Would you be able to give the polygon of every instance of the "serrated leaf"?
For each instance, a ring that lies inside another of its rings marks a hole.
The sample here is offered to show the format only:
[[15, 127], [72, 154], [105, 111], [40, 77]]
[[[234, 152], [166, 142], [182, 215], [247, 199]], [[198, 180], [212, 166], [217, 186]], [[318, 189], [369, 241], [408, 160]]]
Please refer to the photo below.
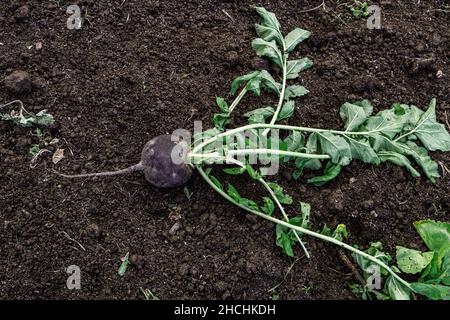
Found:
[[362, 125], [369, 117], [373, 113], [373, 108], [369, 101], [365, 100], [354, 104], [349, 103], [345, 103], [341, 106], [340, 111], [340, 116], [345, 123], [345, 127], [346, 131], [354, 131]]
[[264, 39], [259, 38], [252, 40], [252, 47], [256, 54], [260, 57], [264, 57], [268, 59], [270, 61], [274, 63], [279, 67], [282, 68], [283, 66], [283, 58], [282, 54], [277, 45], [275, 41], [271, 41], [269, 42], [264, 40]]
[[307, 148], [313, 153], [317, 152], [321, 154], [325, 154], [330, 156], [333, 163], [339, 164], [343, 166], [348, 165], [352, 158], [350, 146], [346, 140], [342, 137], [334, 134], [330, 132], [313, 132], [309, 137], [307, 144]]
[[303, 96], [309, 93], [309, 92], [305, 87], [298, 85], [290, 85], [292, 86], [288, 86], [285, 91], [284, 100], [288, 101], [289, 100], [294, 98]]
[[293, 101], [288, 101], [284, 103], [278, 115], [277, 120], [278, 121], [289, 118], [293, 115], [295, 108], [295, 102]]
[[400, 246], [396, 246], [396, 254], [397, 264], [401, 271], [410, 274], [416, 274], [420, 272], [427, 267], [433, 258], [434, 252], [426, 252], [422, 253], [421, 251], [410, 249]]
[[283, 188], [277, 184], [272, 182], [269, 182], [268, 184], [271, 189], [280, 203], [289, 205], [293, 203], [293, 201], [292, 197], [287, 194], [285, 194]]
[[381, 162], [390, 162], [396, 165], [404, 167], [411, 173], [413, 177], [420, 177], [420, 173], [412, 167], [411, 163], [410, 162], [406, 157], [401, 154], [395, 152], [385, 151], [381, 151], [383, 152], [378, 152], [378, 157], [380, 158]]
[[313, 63], [310, 59], [305, 57], [301, 59], [288, 61], [287, 64], [286, 78], [289, 80], [296, 79], [302, 71], [306, 70], [312, 67]]
[[304, 29], [296, 28], [295, 29], [288, 33], [284, 40], [285, 42], [285, 50], [286, 52], [290, 52], [294, 50], [297, 45], [306, 39], [310, 37], [311, 34], [312, 33]]
[[328, 162], [323, 175], [314, 177], [307, 180], [308, 183], [313, 184], [316, 186], [321, 186], [333, 180], [338, 176], [340, 172], [342, 167], [338, 164], [333, 164], [335, 163]]
[[270, 216], [272, 216], [275, 209], [275, 206], [271, 198], [267, 197], [263, 197], [264, 204], [263, 205], [261, 208], [261, 210], [265, 213]]

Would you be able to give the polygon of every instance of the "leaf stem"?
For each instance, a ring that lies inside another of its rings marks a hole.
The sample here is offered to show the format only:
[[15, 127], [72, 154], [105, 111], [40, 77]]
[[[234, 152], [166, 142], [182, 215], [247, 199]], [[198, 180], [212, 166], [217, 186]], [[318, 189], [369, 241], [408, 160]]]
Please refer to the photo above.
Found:
[[245, 95], [247, 93], [247, 89], [244, 87], [239, 94], [232, 103], [229, 108], [228, 115], [232, 115], [231, 114], [236, 106], [238, 105], [241, 100]]
[[223, 191], [223, 190], [216, 186], [206, 174], [201, 166], [197, 166], [197, 169], [204, 180], [217, 192], [223, 197], [232, 203], [241, 208], [247, 211], [265, 219], [272, 222], [280, 225], [322, 240], [328, 242], [332, 243], [342, 248], [346, 249], [367, 259], [377, 264], [383, 268], [387, 271], [397, 280], [405, 286], [412, 291], [414, 291], [409, 283], [396, 274], [390, 267], [383, 262], [373, 256], [362, 251], [347, 244], [332, 237], [326, 236], [321, 234], [283, 221], [271, 216], [269, 216], [263, 213], [249, 208], [235, 201]]
[[[287, 77], [287, 60], [288, 54], [284, 52], [283, 55], [283, 73], [282, 88], [279, 99], [278, 105], [272, 118], [270, 122], [271, 125], [275, 124], [276, 121], [283, 105], [286, 87]], [[262, 133], [264, 137], [265, 136], [269, 133], [270, 129], [268, 128]], [[285, 51], [285, 44], [283, 39], [283, 51]]]

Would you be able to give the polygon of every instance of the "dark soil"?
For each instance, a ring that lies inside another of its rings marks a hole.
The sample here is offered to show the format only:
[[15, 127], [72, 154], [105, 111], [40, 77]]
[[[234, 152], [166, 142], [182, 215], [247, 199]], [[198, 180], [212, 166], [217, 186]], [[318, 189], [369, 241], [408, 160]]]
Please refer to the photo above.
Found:
[[[52, 170], [75, 173], [124, 168], [138, 161], [142, 147], [149, 138], [181, 128], [192, 129], [194, 120], [212, 121], [215, 95], [226, 96], [232, 78], [267, 64], [254, 55], [249, 44], [255, 36], [253, 25], [259, 20], [252, 7], [253, 1], [176, 1], [100, 0], [70, 1], [79, 5], [86, 19], [82, 30], [67, 30], [67, 1], [7, 0], [0, 3], [0, 81], [18, 69], [28, 72], [32, 82], [31, 89], [17, 94], [0, 84], [0, 102], [22, 99], [29, 111], [47, 110], [57, 118], [54, 127], [45, 131], [44, 139], [60, 138], [56, 147], [65, 149], [65, 158], [54, 166], [49, 152], [38, 158], [35, 169], [30, 169], [29, 147], [40, 140], [28, 130], [2, 121], [0, 126], [0, 298], [53, 299], [143, 299], [140, 288], [149, 289], [161, 299], [239, 298], [244, 299], [354, 299], [348, 285], [357, 281], [340, 258], [336, 247], [311, 239], [307, 240], [313, 258], [298, 260], [282, 285], [271, 295], [267, 290], [280, 282], [292, 263], [275, 244], [273, 225], [239, 210], [215, 193], [196, 174], [188, 186], [193, 195], [188, 200], [183, 189], [160, 190], [148, 185], [140, 173], [118, 178], [67, 180], [54, 175]], [[313, 58], [316, 66], [303, 74], [301, 81], [311, 93], [298, 101], [295, 117], [289, 123], [326, 128], [342, 128], [337, 112], [342, 102], [365, 98], [373, 102], [377, 112], [399, 101], [425, 107], [434, 96], [438, 101], [437, 116], [442, 124], [450, 110], [450, 13], [440, 11], [448, 1], [381, 1], [383, 30], [367, 30], [364, 19], [352, 19], [343, 1], [325, 1], [328, 8], [305, 13], [300, 11], [319, 5], [320, 0], [258, 1], [276, 14], [286, 31], [298, 26], [312, 31], [313, 35], [294, 55]], [[288, 168], [277, 179], [297, 201], [309, 202], [313, 208], [312, 221], [314, 229], [345, 223], [351, 232], [349, 243], [365, 246], [376, 239], [382, 241], [392, 255], [396, 244], [420, 249], [422, 245], [412, 226], [415, 220], [429, 218], [449, 221], [450, 199], [449, 175], [432, 184], [426, 178], [414, 179], [404, 169], [385, 164], [375, 167], [355, 161], [331, 184], [318, 188], [290, 180]], [[77, 264], [81, 269], [81, 290], [68, 290], [66, 267]], [[128, 251], [131, 256], [131, 265], [123, 277], [117, 276], [120, 260]], [[450, 168], [450, 154], [433, 153], [435, 159]], [[255, 186], [243, 178], [237, 186], [254, 192]], [[258, 99], [245, 100], [242, 108], [254, 106]], [[443, 77], [435, 76], [441, 70]]]

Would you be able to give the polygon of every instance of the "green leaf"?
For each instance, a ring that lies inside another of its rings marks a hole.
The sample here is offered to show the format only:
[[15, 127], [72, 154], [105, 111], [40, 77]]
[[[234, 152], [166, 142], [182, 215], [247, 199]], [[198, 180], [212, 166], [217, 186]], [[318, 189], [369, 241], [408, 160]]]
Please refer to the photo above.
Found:
[[349, 236], [349, 233], [345, 224], [339, 224], [334, 231], [332, 235], [332, 237], [340, 241], [342, 241]]
[[301, 150], [304, 146], [305, 144], [305, 137], [301, 132], [297, 131], [293, 131], [284, 141], [286, 142], [288, 151], [293, 151], [293, 152]]
[[432, 99], [432, 100], [428, 109], [421, 117], [413, 130], [414, 133], [428, 150], [434, 151], [438, 150], [443, 151], [450, 151], [450, 134], [446, 130], [444, 125], [437, 122], [436, 117], [435, 109], [436, 103], [436, 99]]
[[269, 42], [264, 40], [264, 39], [259, 38], [252, 40], [252, 47], [256, 54], [260, 57], [264, 57], [268, 59], [270, 61], [276, 64], [278, 67], [283, 68], [283, 58], [281, 53], [278, 47], [277, 46], [275, 41], [271, 41]]
[[252, 200], [245, 198], [241, 197], [237, 202], [242, 205], [252, 210], [259, 211], [260, 211], [260, 209], [258, 205]]
[[288, 86], [285, 91], [284, 100], [286, 101], [294, 98], [303, 96], [309, 93], [309, 92], [305, 87], [298, 85], [290, 85], [292, 86]]
[[426, 148], [420, 147], [413, 142], [407, 141], [405, 148], [405, 154], [412, 156], [417, 163], [422, 169], [431, 182], [436, 182], [436, 178], [440, 177], [438, 164], [429, 156]]
[[390, 162], [396, 165], [404, 167], [411, 173], [413, 177], [420, 177], [420, 173], [415, 170], [412, 166], [409, 160], [404, 156], [398, 153], [394, 152], [391, 152], [383, 151], [378, 153], [378, 157], [380, 158], [381, 162]]
[[414, 226], [422, 239], [430, 250], [437, 252], [440, 259], [441, 259], [449, 252], [450, 248], [450, 223], [436, 221], [430, 220], [422, 220], [420, 221], [414, 222]]
[[341, 170], [342, 166], [338, 164], [335, 164], [331, 162], [328, 162], [323, 175], [314, 177], [307, 180], [308, 183], [313, 184], [317, 186], [321, 186], [334, 179], [338, 176]]
[[291, 236], [286, 232], [285, 231], [285, 227], [283, 227], [277, 224], [276, 229], [276, 244], [280, 247], [281, 247], [283, 251], [286, 255], [290, 257], [294, 257], [293, 246], [295, 240], [293, 240]]
[[396, 255], [397, 263], [399, 268], [404, 272], [410, 274], [416, 274], [422, 271], [430, 263], [433, 258], [434, 252], [426, 252], [422, 253], [421, 251], [410, 249], [401, 246], [397, 246]]
[[[382, 251], [383, 249], [381, 242], [372, 242], [369, 247], [365, 252], [378, 259], [388, 265], [392, 259], [389, 254]], [[373, 262], [358, 254], [352, 253], [352, 256], [363, 271], [366, 276], [371, 274], [370, 270], [375, 266], [378, 268], [379, 266]], [[382, 275], [386, 275], [389, 273], [383, 268], [381, 268], [380, 272]]]
[[309, 137], [307, 144], [307, 148], [313, 153], [318, 152], [322, 154], [326, 154], [330, 156], [333, 163], [339, 164], [343, 166], [347, 165], [351, 162], [352, 156], [350, 146], [344, 138], [340, 136], [333, 134], [329, 132], [313, 132]]
[[129, 261], [129, 252], [127, 252], [124, 258], [120, 259], [122, 260], [122, 262], [118, 270], [118, 275], [122, 277], [125, 273], [128, 267]]
[[286, 78], [289, 80], [296, 79], [302, 71], [306, 70], [312, 67], [313, 63], [310, 59], [305, 57], [301, 59], [288, 61], [287, 63]]
[[293, 201], [292, 197], [284, 193], [284, 191], [282, 187], [277, 184], [272, 182], [268, 182], [269, 187], [271, 188], [276, 197], [280, 203], [289, 205], [293, 203]]
[[274, 109], [271, 107], [263, 107], [265, 108], [261, 108], [254, 110], [253, 110], [244, 114], [244, 117], [248, 117], [249, 118], [249, 122], [250, 124], [254, 124], [265, 123], [267, 118], [272, 116], [274, 113]]
[[280, 33], [280, 24], [276, 17], [274, 13], [267, 11], [265, 8], [261, 7], [255, 7], [256, 12], [259, 14], [262, 19], [262, 25], [270, 28], [275, 30]]
[[416, 282], [415, 283], [411, 283], [411, 286], [413, 290], [419, 294], [423, 295], [432, 300], [450, 300], [450, 288], [449, 286], [445, 286], [433, 284], [429, 284]]
[[225, 98], [220, 97], [216, 97], [216, 103], [219, 108], [220, 109], [222, 113], [227, 113], [229, 112], [229, 108], [227, 102], [223, 99]]
[[246, 170], [245, 168], [239, 167], [235, 167], [231, 168], [224, 168], [223, 171], [228, 174], [233, 175], [239, 175], [243, 174]]
[[226, 113], [221, 113], [219, 114], [214, 114], [213, 121], [214, 124], [217, 129], [221, 131], [224, 131], [225, 127], [230, 121], [230, 116]]
[[293, 114], [295, 109], [295, 102], [293, 101], [286, 101], [283, 105], [278, 115], [277, 120], [278, 121], [292, 117]]
[[298, 28], [296, 28], [290, 32], [284, 39], [285, 43], [285, 50], [286, 52], [290, 52], [294, 50], [297, 45], [306, 39], [310, 37], [311, 33], [312, 32]]
[[227, 194], [235, 201], [239, 203], [239, 202], [241, 199], [241, 197], [239, 193], [235, 187], [232, 184], [228, 183]]
[[349, 103], [345, 103], [341, 106], [340, 111], [340, 116], [345, 123], [346, 131], [354, 131], [362, 125], [369, 117], [373, 111], [373, 107], [368, 100], [364, 100], [360, 102], [353, 104]]
[[255, 29], [258, 36], [266, 41], [271, 41], [273, 40], [277, 42], [277, 44], [282, 45], [283, 40], [278, 30], [272, 27], [260, 24], [255, 24]]
[[401, 283], [395, 278], [391, 275], [387, 278], [387, 279], [385, 283], [385, 292], [389, 294], [390, 297], [394, 300], [410, 300], [410, 290]]
[[257, 180], [261, 178], [261, 174], [250, 165], [251, 164], [246, 164], [244, 170], [246, 170], [249, 175], [252, 179]]
[[407, 120], [407, 116], [395, 114], [395, 107], [390, 109], [381, 111], [375, 116], [370, 117], [367, 121], [365, 125], [366, 129], [370, 132], [375, 133], [380, 133], [384, 135], [390, 139], [392, 139], [403, 130], [404, 127]]
[[310, 215], [311, 207], [309, 203], [301, 202], [300, 203], [300, 211], [302, 215], [301, 224], [299, 225], [303, 228], [307, 229], [309, 228], [310, 220]]
[[366, 163], [379, 164], [381, 162], [378, 156], [374, 150], [370, 145], [368, 141], [362, 140], [357, 140], [347, 136], [345, 137], [350, 146], [352, 158], [355, 159], [360, 160]]
[[231, 89], [230, 93], [233, 97], [235, 95], [238, 89], [241, 84], [246, 83], [250, 80], [256, 77], [260, 76], [260, 71], [254, 71], [242, 76], [240, 76], [234, 79], [231, 85]]
[[259, 77], [261, 78], [261, 83], [262, 87], [279, 95], [280, 93], [281, 87], [282, 85], [274, 80], [270, 73], [265, 70], [261, 70], [260, 73]]
[[317, 170], [321, 168], [321, 164], [320, 160], [316, 159], [298, 158], [295, 160], [296, 168], [297, 168], [292, 177], [296, 180], [300, 177], [304, 169], [306, 169]]
[[275, 206], [271, 198], [267, 197], [263, 197], [264, 204], [261, 208], [261, 210], [265, 213], [270, 216], [272, 216], [275, 209]]
[[217, 187], [221, 190], [223, 190], [223, 185], [221, 183], [215, 176], [209, 175], [210, 180], [214, 183], [215, 186], [216, 184], [216, 188]]
[[53, 124], [54, 122], [54, 117], [46, 112], [48, 110], [43, 110], [39, 112], [38, 112], [34, 118], [33, 123], [37, 125], [49, 126]]

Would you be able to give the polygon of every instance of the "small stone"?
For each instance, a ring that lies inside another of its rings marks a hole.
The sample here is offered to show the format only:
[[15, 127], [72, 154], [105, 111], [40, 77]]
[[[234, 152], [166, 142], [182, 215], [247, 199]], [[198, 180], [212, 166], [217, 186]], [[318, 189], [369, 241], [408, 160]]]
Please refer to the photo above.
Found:
[[29, 7], [26, 5], [20, 7], [15, 11], [14, 15], [14, 19], [17, 21], [20, 21], [28, 19], [30, 15]]
[[96, 223], [92, 223], [88, 225], [86, 231], [87, 229], [87, 234], [92, 238], [99, 238], [101, 234], [101, 231], [99, 227]]
[[184, 263], [185, 264], [181, 264], [178, 270], [178, 272], [180, 275], [181, 276], [185, 276], [189, 273], [190, 267], [188, 264]]
[[329, 196], [328, 201], [330, 209], [338, 212], [343, 211], [344, 207], [344, 196], [343, 192], [339, 189], [338, 189], [335, 191]]
[[438, 70], [436, 74], [436, 78], [440, 79], [440, 77], [441, 79], [444, 75], [442, 70]]
[[134, 254], [132, 255], [131, 255], [129, 260], [131, 264], [139, 269], [143, 266], [145, 261], [143, 256], [135, 254]]
[[224, 56], [226, 61], [228, 62], [230, 66], [236, 66], [238, 64], [239, 60], [239, 56], [237, 52], [235, 51], [228, 51]]
[[35, 45], [36, 50], [41, 50], [43, 46], [42, 42], [37, 42]]
[[367, 210], [373, 209], [374, 205], [374, 201], [370, 199], [365, 201], [362, 204], [363, 208]]
[[30, 92], [32, 87], [32, 83], [30, 75], [27, 72], [18, 70], [19, 71], [15, 71], [8, 76], [4, 79], [4, 84], [7, 90], [13, 93], [20, 94], [28, 92]]
[[182, 226], [181, 222], [176, 222], [171, 228], [169, 231], [170, 236], [171, 235], [175, 235], [177, 232]]

